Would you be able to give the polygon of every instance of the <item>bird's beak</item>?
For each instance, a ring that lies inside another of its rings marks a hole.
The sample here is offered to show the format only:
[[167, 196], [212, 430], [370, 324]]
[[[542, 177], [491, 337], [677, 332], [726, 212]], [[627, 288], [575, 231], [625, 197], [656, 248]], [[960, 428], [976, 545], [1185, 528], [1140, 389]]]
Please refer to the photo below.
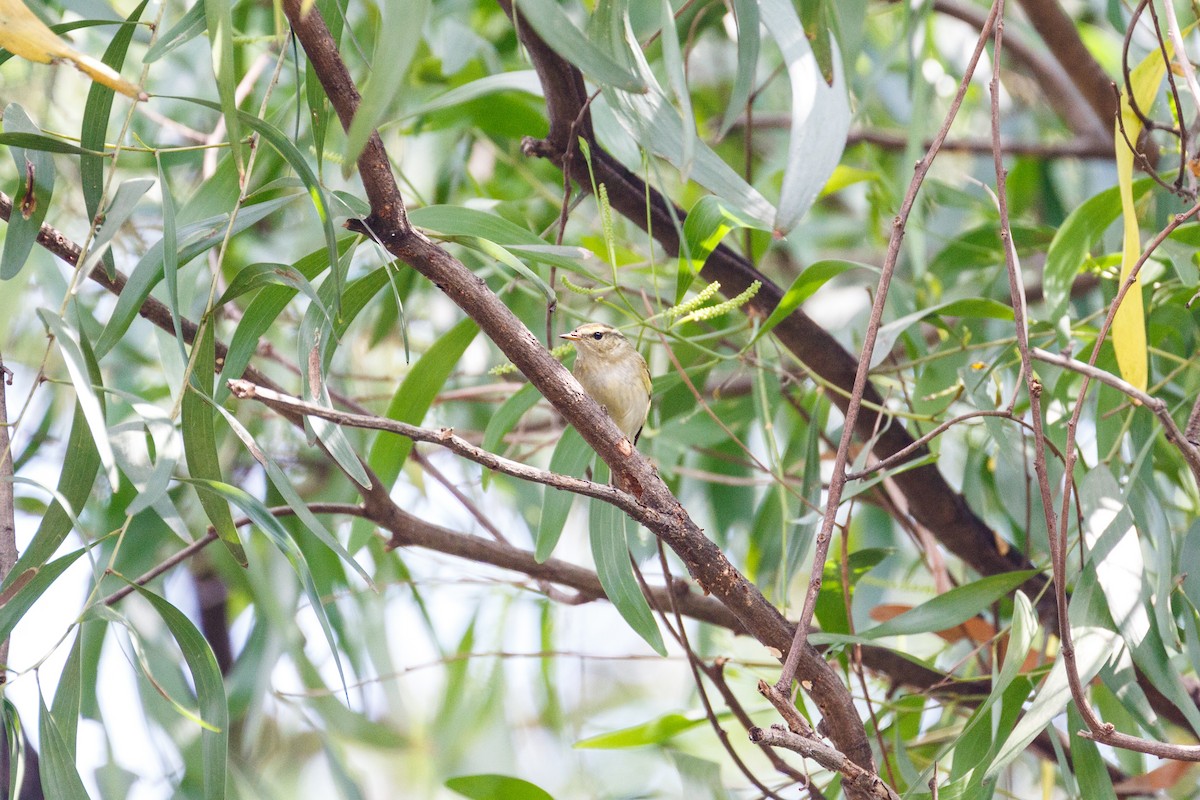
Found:
[[573, 331], [572, 332], [561, 334], [560, 338], [573, 341], [579, 340], [581, 338], [577, 332]]

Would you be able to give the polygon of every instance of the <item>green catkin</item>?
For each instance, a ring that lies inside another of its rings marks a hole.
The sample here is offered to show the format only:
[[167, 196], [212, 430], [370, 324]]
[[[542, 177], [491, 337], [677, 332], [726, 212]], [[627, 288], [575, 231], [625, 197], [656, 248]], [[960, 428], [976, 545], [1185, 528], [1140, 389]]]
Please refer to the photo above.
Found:
[[743, 305], [753, 298], [761, 286], [761, 282], [755, 280], [746, 290], [734, 297], [720, 304], [696, 310], [679, 319], [677, 324], [693, 321], [705, 321], [725, 314]]

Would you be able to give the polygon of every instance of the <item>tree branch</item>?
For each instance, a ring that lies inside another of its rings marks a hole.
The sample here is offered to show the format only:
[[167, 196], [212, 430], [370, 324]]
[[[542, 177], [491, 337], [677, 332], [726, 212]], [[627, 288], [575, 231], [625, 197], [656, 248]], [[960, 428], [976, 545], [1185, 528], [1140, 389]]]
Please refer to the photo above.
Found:
[[[790, 627], [782, 616], [703, 533], [647, 461], [620, 432], [614, 423], [478, 276], [410, 226], [383, 146], [365, 149], [357, 163], [373, 213], [356, 228], [367, 231], [390, 252], [428, 278], [476, 322], [485, 333], [583, 437], [612, 470], [615, 484], [635, 496], [653, 524], [647, 527], [676, 553], [700, 585], [723, 602], [758, 641], [786, 652], [790, 643]], [[345, 128], [358, 109], [358, 96], [321, 15], [314, 9], [302, 14], [302, 0], [284, 0], [283, 10]], [[812, 687], [812, 696], [836, 733], [839, 747], [863, 767], [872, 768], [871, 751], [851, 697], [834, 671], [811, 647], [802, 656], [805, 679]], [[377, 483], [363, 493], [367, 510], [377, 519], [386, 518], [402, 525], [401, 512], [387, 495], [388, 490]], [[589, 122], [583, 121], [580, 132], [590, 135]]]

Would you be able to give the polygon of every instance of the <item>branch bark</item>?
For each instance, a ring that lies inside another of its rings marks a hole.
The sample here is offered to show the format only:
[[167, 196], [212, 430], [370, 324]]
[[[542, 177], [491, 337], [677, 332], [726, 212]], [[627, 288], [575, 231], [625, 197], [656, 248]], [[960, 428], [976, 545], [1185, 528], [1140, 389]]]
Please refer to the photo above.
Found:
[[[631, 447], [614, 423], [479, 277], [408, 224], [402, 200], [382, 145], [368, 147], [359, 158], [358, 169], [373, 212], [361, 225], [392, 254], [424, 275], [466, 312], [610, 466], [616, 484], [635, 496], [643, 507], [663, 523], [649, 529], [673, 550], [704, 589], [722, 601], [757, 640], [784, 653], [790, 648], [790, 625], [700, 529], [643, 456]], [[871, 750], [851, 697], [838, 676], [815, 649], [806, 646], [800, 670], [841, 751], [862, 768], [874, 772]], [[358, 107], [358, 94], [319, 12], [302, 13], [302, 0], [284, 0], [283, 9], [344, 127], [348, 127]], [[378, 481], [364, 493], [365, 506], [377, 518], [402, 515]]]
[[[516, 28], [542, 83], [551, 126], [546, 140], [527, 140], [525, 152], [549, 159], [566, 171], [583, 191], [590, 191], [591, 181], [587, 160], [570, 144], [574, 135], [587, 139], [591, 152], [591, 166], [597, 184], [604, 183], [612, 207], [632, 222], [649, 231], [669, 255], [678, 256], [680, 250], [679, 225], [687, 215], [617, 161], [595, 141], [589, 113], [585, 113], [586, 93], [581, 73], [536, 36], [528, 24]], [[899, 472], [893, 480], [908, 500], [913, 518], [935, 533], [940, 542], [983, 576], [1033, 568], [1016, 549], [1000, 550], [995, 532], [969, 508], [964, 498], [950, 487], [934, 464]], [[800, 309], [776, 326], [773, 333], [804, 369], [841, 390], [830, 393], [833, 400], [844, 412], [855, 378], [857, 360]], [[755, 281], [762, 283], [759, 291], [742, 310], [764, 320], [782, 300], [784, 290], [723, 243], [711, 253], [700, 273], [703, 280], [720, 282], [722, 294], [730, 298], [746, 290]], [[860, 441], [873, 441], [875, 455], [882, 460], [912, 445], [914, 440], [902, 426], [871, 411], [865, 405], [883, 406], [883, 399], [869, 383], [863, 395], [864, 407], [853, 428]], [[1022, 587], [1030, 597], [1047, 597], [1038, 607], [1044, 619], [1054, 624], [1053, 600], [1042, 592], [1046, 580], [1038, 575]], [[511, 0], [497, 0], [511, 17]], [[919, 447], [912, 458], [922, 458], [928, 451]]]

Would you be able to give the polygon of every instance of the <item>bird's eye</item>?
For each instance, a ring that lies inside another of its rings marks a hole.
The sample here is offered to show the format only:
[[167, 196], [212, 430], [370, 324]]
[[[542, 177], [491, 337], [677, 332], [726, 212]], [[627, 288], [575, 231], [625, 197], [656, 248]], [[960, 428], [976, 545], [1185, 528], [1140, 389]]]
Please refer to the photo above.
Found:
[[593, 338], [598, 341], [602, 339], [603, 337], [603, 332], [602, 332], [596, 331], [598, 332], [593, 333]]

